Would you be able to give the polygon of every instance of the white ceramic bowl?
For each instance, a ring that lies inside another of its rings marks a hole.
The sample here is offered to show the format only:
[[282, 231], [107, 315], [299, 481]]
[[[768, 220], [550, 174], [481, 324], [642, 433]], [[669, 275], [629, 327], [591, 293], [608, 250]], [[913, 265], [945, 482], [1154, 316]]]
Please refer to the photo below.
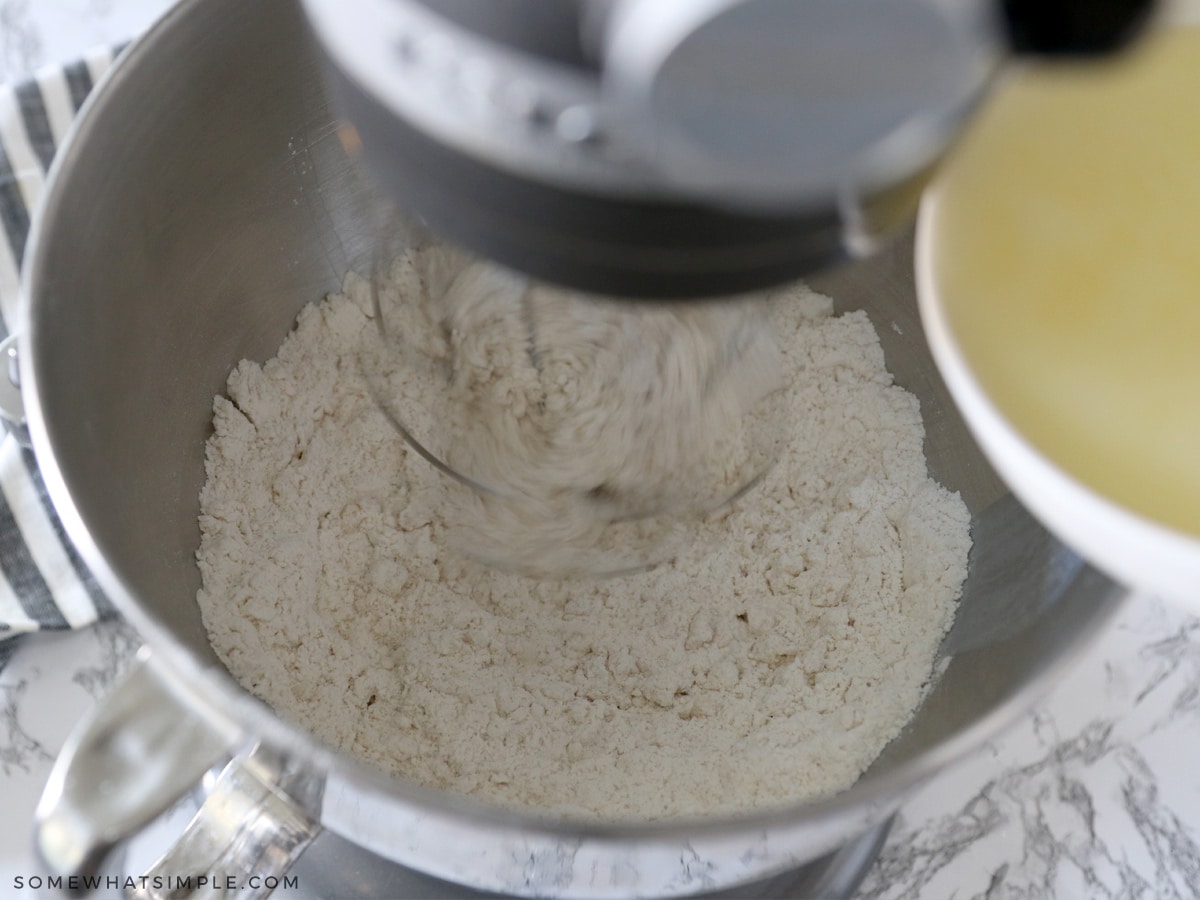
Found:
[[[981, 449], [1010, 489], [1051, 532], [1075, 549], [1099, 569], [1129, 587], [1146, 590], [1200, 613], [1200, 540], [1157, 523], [1112, 502], [1077, 480], [1038, 451], [1014, 426], [987, 394], [953, 331], [935, 275], [938, 249], [935, 240], [942, 188], [935, 184], [923, 200], [918, 220], [915, 261], [920, 314], [933, 357], [954, 400]], [[1144, 440], [1153, 441], [1155, 436], [1147, 434]]]

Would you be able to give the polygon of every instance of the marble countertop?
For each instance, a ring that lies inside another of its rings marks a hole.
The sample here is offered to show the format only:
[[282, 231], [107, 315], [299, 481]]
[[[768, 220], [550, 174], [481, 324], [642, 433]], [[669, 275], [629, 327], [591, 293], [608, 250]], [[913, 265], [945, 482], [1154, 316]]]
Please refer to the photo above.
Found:
[[[1200, 621], [1149, 598], [1135, 598], [1049, 696], [1007, 733], [933, 781], [902, 808], [888, 842], [858, 895], [863, 900], [974, 898], [1190, 898], [1200, 896], [1200, 769], [1193, 756], [1200, 748]], [[137, 648], [137, 637], [126, 624], [110, 621], [82, 632], [31, 637], [18, 648], [0, 678], [0, 895], [34, 898], [36, 891], [16, 889], [14, 879], [36, 872], [29, 855], [29, 821], [53, 761], [74, 723], [106, 694]], [[169, 0], [0, 0], [0, 78], [13, 81], [42, 65], [78, 58], [88, 47], [123, 41], [138, 32], [169, 6]], [[134, 865], [151, 861], [177, 823], [168, 821], [133, 847]]]

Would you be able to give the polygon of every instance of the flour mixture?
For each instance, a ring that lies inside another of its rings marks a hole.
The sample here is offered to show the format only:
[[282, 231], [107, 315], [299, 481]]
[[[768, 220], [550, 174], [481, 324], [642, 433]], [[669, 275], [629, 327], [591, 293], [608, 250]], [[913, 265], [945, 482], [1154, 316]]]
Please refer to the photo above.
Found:
[[374, 400], [360, 367], [363, 339], [374, 328], [370, 284], [351, 274], [342, 293], [304, 311], [276, 357], [263, 365], [243, 361], [228, 378], [228, 397], [217, 397], [202, 494], [199, 601], [214, 649], [240, 683], [327, 743], [406, 778], [510, 806], [609, 819], [652, 819], [731, 812], [814, 799], [848, 787], [909, 719], [931, 681], [937, 645], [950, 624], [966, 569], [969, 517], [961, 500], [927, 478], [918, 401], [891, 383], [875, 333], [864, 313], [833, 316], [831, 301], [797, 285], [772, 308], [787, 382], [782, 404], [792, 438], [768, 478], [736, 507], [703, 524], [692, 551], [639, 576], [598, 580], [540, 581], [485, 568], [448, 549], [439, 475], [400, 440]]
[[447, 481], [439, 518], [453, 547], [496, 568], [553, 578], [637, 571], [670, 557], [692, 535], [683, 521], [717, 510], [761, 478], [777, 457], [787, 430], [780, 407], [783, 367], [765, 298], [742, 298], [726, 302], [634, 304], [614, 301], [533, 282], [510, 271], [439, 246], [410, 250], [395, 263], [376, 307], [387, 336], [363, 364], [376, 398], [402, 431], [470, 485]]

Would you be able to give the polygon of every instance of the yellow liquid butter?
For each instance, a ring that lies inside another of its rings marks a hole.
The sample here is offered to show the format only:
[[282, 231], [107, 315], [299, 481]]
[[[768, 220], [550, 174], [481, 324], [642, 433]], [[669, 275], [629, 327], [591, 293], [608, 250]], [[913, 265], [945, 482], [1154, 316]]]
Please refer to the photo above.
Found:
[[1024, 70], [1001, 89], [953, 156], [939, 182], [933, 222], [933, 273], [952, 333], [987, 394], [1018, 431], [1054, 463], [1091, 488], [1131, 510], [1190, 534], [1200, 535], [1200, 28], [1181, 28], [1156, 35], [1115, 65]]

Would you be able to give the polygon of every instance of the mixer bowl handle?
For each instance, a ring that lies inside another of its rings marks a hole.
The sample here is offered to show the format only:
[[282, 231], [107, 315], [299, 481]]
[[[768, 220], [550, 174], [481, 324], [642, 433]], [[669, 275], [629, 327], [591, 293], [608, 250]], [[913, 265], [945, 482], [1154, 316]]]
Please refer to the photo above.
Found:
[[[34, 849], [46, 873], [46, 885], [63, 897], [84, 897], [117, 885], [127, 897], [143, 900], [196, 897], [253, 900], [267, 897], [320, 830], [318, 816], [324, 780], [290, 769], [286, 757], [248, 739], [239, 725], [198, 715], [186, 701], [186, 688], [164, 673], [147, 647], [140, 649], [137, 664], [110, 696], [74, 729], [54, 766], [35, 815]], [[226, 764], [180, 840], [144, 875], [111, 875], [122, 845], [203, 781], [205, 775], [226, 760]]]

